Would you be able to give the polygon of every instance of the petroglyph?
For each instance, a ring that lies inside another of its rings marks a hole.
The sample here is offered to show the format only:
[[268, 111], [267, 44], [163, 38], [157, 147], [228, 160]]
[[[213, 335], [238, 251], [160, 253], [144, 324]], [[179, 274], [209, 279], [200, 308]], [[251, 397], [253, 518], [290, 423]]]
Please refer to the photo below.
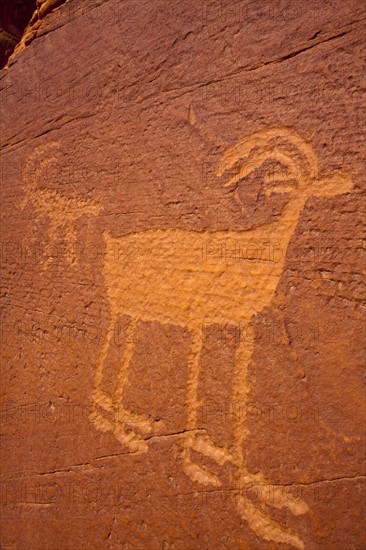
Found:
[[[139, 323], [149, 321], [176, 325], [189, 330], [191, 337], [190, 350], [187, 359], [189, 369], [186, 401], [187, 419], [186, 432], [182, 438], [182, 466], [185, 473], [195, 482], [208, 486], [223, 485], [218, 475], [195, 461], [192, 452], [210, 459], [219, 465], [232, 464], [242, 485], [267, 482], [261, 474], [253, 475], [247, 469], [243, 455], [243, 449], [248, 432], [244, 414], [237, 418], [233, 433], [234, 445], [230, 448], [218, 447], [208, 435], [202, 433], [198, 424], [200, 358], [203, 342], [203, 328], [214, 324], [241, 325], [249, 337], [240, 340], [236, 352], [232, 404], [234, 413], [239, 403], [244, 412], [249, 390], [248, 369], [254, 349], [254, 334], [248, 330], [251, 319], [269, 305], [275, 293], [285, 266], [286, 251], [307, 199], [313, 196], [332, 196], [350, 191], [353, 186], [352, 179], [339, 173], [319, 175], [318, 161], [314, 149], [293, 130], [281, 127], [259, 131], [244, 138], [224, 153], [216, 174], [225, 180], [225, 186], [235, 187], [253, 172], [260, 171], [265, 194], [270, 198], [273, 193], [283, 193], [286, 199], [285, 207], [276, 220], [247, 231], [224, 231], [146, 230], [116, 238], [104, 232], [105, 250], [103, 272], [110, 311], [109, 327], [97, 362], [90, 419], [98, 430], [111, 433], [132, 452], [147, 452], [149, 439], [157, 432], [156, 423], [146, 415], [138, 414], [124, 406], [125, 388], [136, 343]], [[58, 192], [38, 189], [34, 177], [27, 184], [24, 204], [30, 202], [39, 216], [47, 216], [50, 224], [48, 233], [50, 248], [60, 225], [71, 242], [75, 237], [74, 222], [83, 214], [96, 216], [101, 208], [92, 202], [61, 196]], [[297, 534], [278, 524], [268, 516], [264, 506], [286, 508], [295, 516], [307, 513], [308, 506], [283, 488], [280, 498], [275, 503], [262, 494], [259, 505], [252, 504], [247, 496], [238, 497], [237, 506], [239, 514], [255, 533], [265, 540], [288, 544], [301, 549], [305, 546]], [[103, 376], [115, 326], [121, 314], [129, 317], [120, 365], [116, 366], [115, 391], [110, 395], [103, 392]], [[265, 246], [269, 248], [280, 245], [282, 252], [275, 260], [269, 255], [234, 255], [231, 261], [213, 261], [212, 252], [226, 250], [229, 243], [239, 244], [239, 250]], [[120, 248], [138, 251], [133, 265], [116, 259], [116, 250]], [[51, 157], [40, 161], [38, 172], [56, 159]], [[46, 151], [38, 150], [29, 161], [34, 162]], [[49, 144], [47, 151], [52, 151], [56, 144]]]
[[44, 268], [49, 266], [55, 253], [54, 246], [58, 243], [66, 245], [62, 252], [66, 261], [70, 264], [76, 262], [78, 258], [74, 248], [77, 238], [75, 223], [84, 215], [89, 217], [98, 215], [102, 207], [91, 200], [82, 199], [75, 195], [62, 194], [56, 190], [42, 187], [43, 183], [49, 184], [45, 176], [53, 167], [60, 167], [60, 151], [58, 142], [53, 141], [35, 149], [28, 159], [24, 171], [24, 196], [20, 205], [23, 210], [28, 204], [32, 209], [38, 223], [44, 220], [49, 224], [46, 231], [46, 241], [42, 255]]

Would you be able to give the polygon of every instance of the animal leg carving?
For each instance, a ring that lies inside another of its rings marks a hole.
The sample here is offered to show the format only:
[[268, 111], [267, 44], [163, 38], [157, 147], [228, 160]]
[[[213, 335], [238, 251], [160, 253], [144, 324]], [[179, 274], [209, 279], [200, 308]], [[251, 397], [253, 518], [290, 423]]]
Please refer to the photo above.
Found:
[[[272, 486], [275, 491], [270, 491], [271, 487], [261, 474], [254, 475], [248, 472], [246, 467], [243, 446], [248, 435], [248, 428], [246, 424], [248, 394], [250, 385], [248, 383], [248, 369], [254, 350], [254, 337], [251, 331], [247, 329], [248, 338], [240, 339], [239, 345], [236, 356], [236, 366], [232, 408], [236, 409], [234, 430], [235, 444], [234, 458], [238, 468], [239, 490], [239, 496], [235, 498], [238, 512], [242, 518], [256, 534], [265, 540], [288, 544], [300, 549], [304, 548], [303, 542], [296, 533], [276, 523], [262, 507], [264, 505], [276, 508], [288, 508], [292, 514], [297, 515], [305, 514], [308, 510], [307, 504], [294, 496], [284, 488]], [[257, 497], [262, 505], [258, 506], [251, 501], [245, 490], [249, 487], [255, 487]]]
[[200, 361], [203, 339], [203, 334], [202, 327], [193, 330], [191, 348], [188, 360], [189, 373], [188, 378], [187, 406], [188, 410], [188, 432], [185, 439], [183, 454], [183, 467], [185, 474], [194, 481], [208, 485], [220, 486], [221, 482], [216, 474], [209, 471], [206, 467], [199, 465], [193, 460], [192, 451], [200, 454], [216, 462], [222, 466], [226, 462], [233, 459], [224, 448], [216, 447], [209, 436], [201, 433], [198, 427], [197, 416], [198, 407], [200, 403], [198, 396], [198, 391], [200, 368]]
[[143, 432], [149, 432], [151, 428], [147, 420], [132, 412], [128, 411], [122, 406], [124, 388], [128, 375], [128, 370], [131, 358], [133, 354], [137, 323], [136, 319], [132, 319], [128, 325], [125, 338], [125, 343], [121, 361], [121, 368], [117, 380], [115, 391], [112, 397], [106, 394], [102, 389], [102, 385], [105, 366], [105, 362], [111, 342], [117, 320], [117, 315], [112, 315], [97, 368], [95, 380], [95, 389], [92, 397], [93, 409], [90, 416], [90, 420], [94, 423], [99, 430], [105, 432], [111, 431], [120, 442], [128, 447], [131, 452], [139, 452], [147, 451], [147, 443], [131, 429], [126, 429], [126, 425], [130, 426], [137, 427]]
[[243, 442], [248, 433], [248, 429], [246, 425], [247, 403], [247, 398], [249, 389], [248, 380], [248, 369], [252, 356], [254, 348], [254, 337], [249, 329], [244, 331], [246, 337], [240, 337], [239, 344], [236, 352], [234, 376], [233, 393], [231, 408], [232, 408], [232, 416], [234, 419], [234, 426], [233, 426], [235, 446], [234, 452], [235, 458], [235, 462], [240, 472], [244, 469], [243, 448]]
[[111, 317], [106, 336], [97, 365], [94, 384], [94, 390], [92, 394], [92, 410], [88, 418], [93, 422], [97, 429], [103, 432], [114, 431], [113, 422], [106, 417], [100, 410], [113, 414], [112, 399], [101, 389], [102, 385], [105, 363], [105, 362], [111, 342], [114, 328], [116, 321], [116, 316], [111, 314]]
[[113, 409], [118, 412], [115, 418], [114, 434], [119, 441], [127, 446], [130, 450], [144, 452], [148, 451], [148, 444], [142, 437], [135, 432], [136, 429], [143, 433], [150, 433], [153, 429], [153, 423], [146, 417], [130, 411], [125, 408], [123, 401], [125, 387], [128, 377], [130, 363], [133, 355], [136, 339], [138, 320], [132, 317], [126, 329], [124, 349], [121, 362], [121, 367], [117, 378], [117, 382], [112, 401]]

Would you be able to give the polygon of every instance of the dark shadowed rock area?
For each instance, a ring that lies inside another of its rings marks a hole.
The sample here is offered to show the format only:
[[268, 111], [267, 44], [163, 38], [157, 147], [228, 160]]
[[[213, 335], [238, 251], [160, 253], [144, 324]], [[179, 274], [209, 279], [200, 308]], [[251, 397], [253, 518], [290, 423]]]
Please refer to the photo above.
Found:
[[36, 0], [2, 0], [0, 8], [0, 67], [3, 68], [16, 45], [20, 40], [26, 27], [27, 27], [32, 15], [36, 8]]

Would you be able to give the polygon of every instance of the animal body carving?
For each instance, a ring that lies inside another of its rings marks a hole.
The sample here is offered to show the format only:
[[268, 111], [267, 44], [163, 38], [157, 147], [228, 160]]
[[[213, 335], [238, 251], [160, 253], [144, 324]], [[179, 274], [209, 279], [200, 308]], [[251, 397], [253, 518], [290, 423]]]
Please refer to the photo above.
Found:
[[[141, 231], [117, 238], [104, 233], [106, 249], [103, 266], [103, 272], [110, 311], [109, 326], [96, 368], [94, 391], [92, 397], [93, 409], [90, 418], [98, 430], [112, 432], [121, 443], [133, 452], [146, 452], [148, 448], [148, 435], [154, 432], [154, 423], [148, 418], [124, 407], [124, 392], [134, 347], [134, 335], [140, 321], [153, 321], [178, 325], [189, 330], [191, 337], [190, 352], [187, 358], [189, 373], [186, 402], [187, 416], [187, 432], [182, 440], [182, 467], [187, 476], [201, 485], [219, 487], [221, 482], [218, 476], [194, 460], [192, 451], [207, 457], [221, 465], [229, 462], [236, 468], [241, 484], [267, 483], [261, 474], [253, 475], [247, 469], [243, 456], [243, 448], [248, 431], [243, 417], [237, 419], [234, 431], [234, 445], [230, 448], [219, 447], [199, 430], [197, 414], [200, 361], [204, 326], [218, 323], [248, 326], [252, 318], [271, 302], [284, 268], [287, 248], [307, 199], [312, 196], [331, 196], [350, 191], [353, 186], [351, 179], [341, 174], [319, 175], [317, 159], [313, 148], [295, 132], [287, 128], [272, 128], [257, 132], [245, 138], [224, 153], [216, 175], [225, 178], [225, 185], [236, 186], [253, 172], [261, 170], [265, 192], [270, 198], [273, 193], [284, 193], [287, 199], [284, 209], [274, 222], [265, 224], [249, 231], [186, 231], [178, 229]], [[237, 503], [238, 512], [259, 537], [303, 549], [303, 541], [296, 533], [274, 522], [261, 507], [252, 503], [247, 497], [239, 496]], [[102, 388], [105, 361], [119, 314], [130, 318], [120, 365], [116, 366], [116, 384], [113, 394], [106, 394]], [[282, 253], [275, 261], [261, 256], [229, 262], [211, 262], [203, 255], [214, 245], [219, 251], [229, 243], [240, 243], [244, 246], [280, 246]], [[236, 354], [232, 402], [233, 410], [238, 403], [245, 407], [249, 386], [247, 373], [254, 346], [253, 336], [240, 341]], [[263, 504], [288, 508], [294, 515], [305, 514], [308, 509], [307, 505], [283, 489], [281, 499], [271, 503], [263, 496]], [[138, 250], [138, 259], [132, 266], [116, 259], [116, 250], [119, 246]], [[279, 172], [271, 173], [269, 169], [270, 162], [280, 167]], [[112, 420], [110, 414], [116, 409], [124, 411]], [[96, 205], [90, 205], [90, 214], [95, 214]]]

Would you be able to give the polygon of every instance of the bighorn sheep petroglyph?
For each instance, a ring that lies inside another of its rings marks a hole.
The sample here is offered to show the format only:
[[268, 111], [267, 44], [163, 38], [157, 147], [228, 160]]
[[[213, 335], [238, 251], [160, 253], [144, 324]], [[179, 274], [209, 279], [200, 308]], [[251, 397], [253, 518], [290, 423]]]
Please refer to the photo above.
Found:
[[[234, 431], [234, 444], [232, 448], [219, 447], [198, 428], [198, 398], [200, 363], [204, 327], [218, 323], [248, 326], [252, 318], [270, 304], [284, 269], [287, 248], [307, 199], [313, 196], [331, 196], [350, 191], [353, 186], [351, 179], [341, 174], [319, 175], [317, 159], [313, 148], [293, 130], [281, 127], [262, 130], [244, 138], [223, 154], [217, 175], [226, 179], [226, 186], [235, 186], [256, 170], [261, 176], [265, 194], [270, 197], [274, 193], [283, 193], [286, 198], [285, 207], [276, 220], [247, 231], [146, 230], [115, 238], [104, 232], [106, 250], [103, 265], [103, 272], [110, 311], [109, 326], [97, 364], [90, 419], [100, 431], [113, 433], [116, 438], [132, 452], [144, 452], [148, 450], [149, 434], [154, 433], [154, 422], [148, 417], [127, 409], [123, 403], [130, 362], [134, 351], [134, 335], [140, 322], [153, 321], [178, 325], [189, 330], [191, 335], [190, 352], [187, 359], [189, 370], [186, 404], [187, 410], [187, 430], [182, 436], [182, 463], [184, 472], [195, 482], [208, 486], [221, 486], [220, 477], [194, 461], [192, 451], [209, 458], [221, 466], [228, 462], [234, 465], [243, 486], [253, 483], [265, 486], [266, 482], [261, 474], [254, 475], [249, 472], [243, 459], [243, 446], [248, 433], [244, 414], [237, 419]], [[247, 496], [238, 496], [237, 505], [239, 513], [257, 535], [267, 540], [303, 548], [303, 542], [297, 534], [271, 520], [259, 506], [252, 503]], [[117, 319], [121, 314], [130, 318], [126, 333], [124, 347], [113, 394], [106, 394], [102, 385], [106, 359]], [[281, 247], [282, 254], [276, 258], [240, 258], [232, 262], [208, 261], [204, 254], [214, 246], [218, 249], [238, 243], [244, 246], [270, 244]], [[233, 411], [238, 403], [244, 408], [249, 387], [247, 374], [254, 347], [254, 336], [240, 340], [236, 353], [232, 401]], [[307, 505], [283, 489], [279, 501], [271, 501], [262, 494], [262, 504], [287, 508], [295, 515], [307, 513]], [[36, 198], [37, 192], [32, 188], [33, 205], [38, 212], [49, 215], [51, 219], [57, 219], [58, 199], [54, 201], [54, 217], [51, 211], [53, 206], [45, 206], [45, 197]], [[115, 260], [118, 246], [138, 250], [138, 257], [133, 266]], [[81, 201], [81, 208], [72, 209], [68, 223], [73, 223], [77, 214], [98, 215], [98, 205]], [[270, 163], [282, 167], [278, 174], [270, 173]], [[55, 238], [52, 222], [50, 237]], [[72, 227], [69, 231], [72, 238], [74, 234]], [[112, 414], [116, 410], [120, 411], [118, 416]]]
[[45, 145], [37, 148], [27, 160], [24, 172], [24, 196], [20, 204], [22, 209], [30, 205], [37, 220], [46, 219], [49, 225], [47, 230], [48, 240], [43, 251], [44, 264], [46, 268], [50, 263], [54, 252], [53, 245], [59, 240], [63, 240], [67, 247], [64, 252], [68, 262], [72, 263], [77, 259], [74, 248], [77, 238], [75, 226], [75, 222], [83, 216], [97, 216], [101, 210], [101, 206], [87, 199], [60, 193], [54, 189], [45, 188], [42, 184], [50, 185], [46, 174], [54, 167], [58, 168], [60, 164], [58, 142], [51, 141]]

